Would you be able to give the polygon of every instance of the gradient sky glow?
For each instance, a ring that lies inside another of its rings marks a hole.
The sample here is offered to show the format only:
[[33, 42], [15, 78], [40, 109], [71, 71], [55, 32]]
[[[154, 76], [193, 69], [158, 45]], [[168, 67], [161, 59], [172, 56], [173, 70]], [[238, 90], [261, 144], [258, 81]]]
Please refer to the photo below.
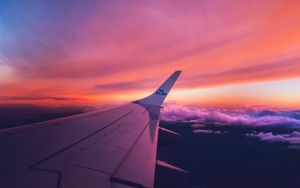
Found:
[[251, 1], [233, 0], [178, 0], [174, 1], [140, 0], [125, 1], [75, 0], [64, 1], [56, 0], [30, 0], [26, 1], [10, 0], [2, 0], [0, 6], [0, 102], [61, 103], [104, 103], [114, 101], [121, 102], [137, 99], [146, 95], [157, 87], [169, 74], [178, 69], [184, 71], [169, 99], [181, 103], [235, 105], [257, 105], [300, 108], [300, 105], [300, 1], [294, 0], [255, 0]]

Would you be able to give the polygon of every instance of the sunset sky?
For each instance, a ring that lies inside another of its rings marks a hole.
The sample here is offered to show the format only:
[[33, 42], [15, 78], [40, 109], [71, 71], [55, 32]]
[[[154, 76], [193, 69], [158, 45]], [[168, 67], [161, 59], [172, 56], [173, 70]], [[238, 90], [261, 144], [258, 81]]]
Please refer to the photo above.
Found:
[[236, 0], [171, 0], [135, 0], [129, 1], [71, 0], [67, 1], [53, 0], [1, 0], [0, 5], [0, 103], [103, 103], [115, 102], [120, 103], [141, 98], [150, 93], [175, 70], [182, 70], [183, 72], [167, 101], [181, 104], [212, 105], [229, 105], [266, 106], [286, 108], [300, 108], [300, 0], [254, 0], [250, 1]]

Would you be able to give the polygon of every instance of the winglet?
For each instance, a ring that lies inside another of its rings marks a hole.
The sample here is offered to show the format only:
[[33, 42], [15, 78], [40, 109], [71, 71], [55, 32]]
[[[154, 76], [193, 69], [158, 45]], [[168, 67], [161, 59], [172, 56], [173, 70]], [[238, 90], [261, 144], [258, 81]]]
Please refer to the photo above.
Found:
[[135, 102], [142, 104], [146, 104], [150, 105], [161, 106], [161, 105], [168, 94], [175, 83], [177, 79], [181, 73], [183, 71], [176, 71], [160, 86], [154, 93], [147, 97], [137, 101]]

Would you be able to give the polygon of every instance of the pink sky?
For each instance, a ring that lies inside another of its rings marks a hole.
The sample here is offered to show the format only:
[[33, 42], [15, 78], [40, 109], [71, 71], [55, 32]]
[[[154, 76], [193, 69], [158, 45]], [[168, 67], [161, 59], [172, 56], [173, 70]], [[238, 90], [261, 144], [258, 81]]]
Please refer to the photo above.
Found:
[[200, 1], [196, 0], [186, 1], [86, 1], [57, 2], [45, 0], [27, 2], [9, 1], [0, 3], [0, 89], [2, 102], [50, 102], [103, 103], [115, 101], [120, 102], [137, 99], [152, 92], [173, 70], [181, 69], [183, 73], [169, 99], [181, 103], [239, 105], [265, 105], [285, 107], [300, 107], [299, 95], [300, 67], [300, 1], [269, 0], [263, 1], [242, 1], [234, 0]]

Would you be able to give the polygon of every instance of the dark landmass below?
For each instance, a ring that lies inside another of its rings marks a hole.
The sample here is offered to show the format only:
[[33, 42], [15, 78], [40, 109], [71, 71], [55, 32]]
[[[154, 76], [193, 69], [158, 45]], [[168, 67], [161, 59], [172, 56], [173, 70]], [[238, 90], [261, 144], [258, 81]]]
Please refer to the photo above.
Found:
[[[245, 133], [253, 131], [275, 131], [284, 133], [290, 131], [282, 127], [249, 127], [229, 126], [223, 127], [210, 125], [205, 128], [207, 130], [219, 130], [227, 133], [225, 134], [217, 134], [195, 133], [192, 131], [196, 128], [190, 127], [191, 123], [161, 122], [161, 126], [182, 134], [181, 141], [175, 145], [161, 146], [158, 147], [158, 159], [162, 160], [189, 171], [189, 178], [187, 187], [196, 188], [284, 188], [300, 188], [300, 150], [288, 148], [288, 144], [276, 142], [272, 143], [261, 141], [257, 139], [245, 136]], [[161, 182], [156, 182], [158, 188]]]

